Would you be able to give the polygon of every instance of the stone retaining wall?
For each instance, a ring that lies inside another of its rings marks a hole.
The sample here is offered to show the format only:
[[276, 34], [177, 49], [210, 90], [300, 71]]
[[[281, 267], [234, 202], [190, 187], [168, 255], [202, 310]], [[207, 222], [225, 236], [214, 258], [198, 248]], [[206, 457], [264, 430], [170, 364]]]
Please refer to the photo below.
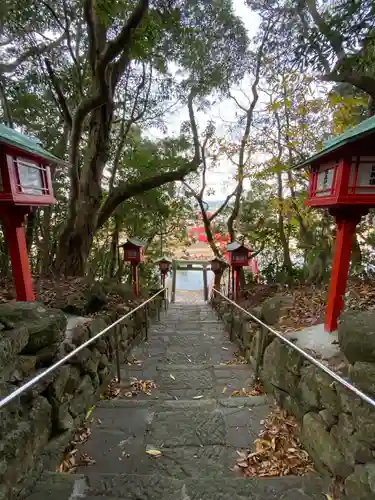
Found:
[[[343, 496], [348, 499], [365, 500], [375, 499], [375, 412], [371, 407], [306, 360], [299, 353], [283, 343], [240, 312], [231, 315], [231, 308], [223, 300], [215, 299], [213, 305], [245, 357], [255, 367], [259, 362], [259, 374], [265, 385], [266, 391], [272, 394], [281, 406], [296, 416], [301, 425], [301, 441], [314, 460], [317, 468], [323, 474], [342, 479], [344, 486]], [[321, 360], [343, 376], [348, 378], [368, 395], [375, 396], [375, 312], [361, 312], [349, 311], [342, 316], [339, 328], [337, 351], [340, 355]], [[277, 296], [266, 300], [262, 307], [251, 311], [256, 316], [269, 325], [277, 325], [278, 318], [288, 313], [289, 299], [281, 296]], [[320, 356], [315, 352], [310, 352], [315, 358]]]
[[[117, 334], [120, 348], [120, 360], [124, 361], [133, 344], [140, 342], [144, 334], [145, 313], [143, 308], [131, 318], [125, 320], [109, 331], [107, 335], [86, 348], [15, 401], [0, 411], [0, 500], [11, 500], [25, 495], [43, 469], [54, 470], [64, 450], [83, 421], [87, 411], [114, 375], [115, 345]], [[93, 317], [79, 318], [78, 325], [67, 330], [67, 316], [60, 309], [47, 309], [42, 303], [0, 303], [0, 399], [22, 384], [131, 310], [132, 306], [120, 307], [113, 311]], [[155, 317], [161, 301], [156, 299], [149, 307], [150, 317]], [[70, 317], [69, 324], [76, 323], [77, 318]]]

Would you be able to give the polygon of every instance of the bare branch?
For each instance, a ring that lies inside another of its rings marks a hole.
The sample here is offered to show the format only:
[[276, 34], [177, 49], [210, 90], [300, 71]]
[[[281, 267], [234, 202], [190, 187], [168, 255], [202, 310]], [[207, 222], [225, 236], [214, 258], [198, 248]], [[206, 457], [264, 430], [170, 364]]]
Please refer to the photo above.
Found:
[[92, 71], [95, 73], [96, 66], [97, 48], [97, 43], [95, 29], [94, 14], [92, 0], [85, 0], [83, 4], [83, 8], [85, 20], [87, 25], [88, 37], [88, 57]]
[[65, 32], [64, 34], [57, 39], [49, 44], [43, 43], [39, 45], [30, 47], [26, 50], [14, 61], [10, 63], [0, 63], [0, 73], [5, 74], [14, 72], [18, 67], [32, 57], [40, 55], [59, 46], [66, 36]]
[[185, 166], [175, 171], [163, 172], [152, 177], [140, 180], [133, 183], [124, 183], [113, 189], [112, 195], [108, 196], [101, 209], [98, 218], [97, 229], [103, 226], [117, 207], [126, 200], [171, 182], [178, 181], [182, 181], [184, 177], [197, 168], [191, 161]]
[[149, 5], [149, 0], [140, 0], [131, 14], [128, 20], [117, 37], [113, 40], [107, 43], [104, 53], [101, 54], [98, 71], [102, 71], [121, 53], [128, 52], [131, 43], [132, 37], [148, 11]]
[[57, 101], [59, 105], [61, 113], [64, 119], [71, 129], [72, 126], [72, 119], [70, 111], [68, 105], [61, 88], [60, 83], [53, 70], [51, 63], [49, 59], [45, 58], [45, 63], [48, 74], [52, 85], [54, 89], [57, 96]]

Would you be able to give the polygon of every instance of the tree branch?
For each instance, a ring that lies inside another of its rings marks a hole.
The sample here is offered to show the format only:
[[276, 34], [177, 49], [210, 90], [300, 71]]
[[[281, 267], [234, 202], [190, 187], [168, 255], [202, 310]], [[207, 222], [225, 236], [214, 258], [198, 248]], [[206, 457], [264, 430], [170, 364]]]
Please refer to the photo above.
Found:
[[91, 68], [95, 75], [96, 64], [97, 50], [97, 43], [96, 38], [94, 16], [92, 0], [85, 0], [83, 4], [83, 10], [86, 23], [87, 27], [88, 37], [88, 57]]
[[218, 209], [209, 217], [209, 221], [211, 222], [225, 209], [229, 202], [233, 197], [236, 193], [237, 189], [237, 186], [234, 191], [228, 195], [224, 201]]
[[191, 162], [188, 165], [178, 170], [158, 174], [152, 177], [130, 183], [124, 183], [113, 189], [112, 194], [108, 196], [99, 213], [97, 225], [97, 229], [103, 226], [117, 207], [118, 206], [125, 201], [133, 197], [161, 186], [168, 183], [176, 181], [182, 181], [184, 177], [196, 169], [198, 167]]
[[10, 63], [0, 63], [0, 73], [3, 74], [7, 73], [11, 73], [17, 69], [17, 68], [31, 57], [39, 55], [39, 56], [48, 51], [59, 46], [61, 42], [65, 39], [66, 35], [65, 33], [54, 41], [49, 44], [42, 43], [41, 45], [33, 46], [26, 50], [14, 61]]
[[57, 96], [57, 100], [61, 111], [62, 116], [65, 121], [70, 128], [72, 127], [72, 119], [70, 111], [66, 100], [64, 96], [61, 88], [60, 83], [55, 74], [52, 67], [51, 63], [49, 59], [45, 58], [45, 63], [48, 74], [52, 85], [55, 91]]
[[117, 37], [113, 40], [109, 42], [101, 55], [98, 71], [104, 71], [111, 62], [124, 51], [128, 51], [134, 32], [138, 27], [147, 13], [149, 6], [149, 0], [139, 0], [137, 5], [131, 14], [128, 20]]

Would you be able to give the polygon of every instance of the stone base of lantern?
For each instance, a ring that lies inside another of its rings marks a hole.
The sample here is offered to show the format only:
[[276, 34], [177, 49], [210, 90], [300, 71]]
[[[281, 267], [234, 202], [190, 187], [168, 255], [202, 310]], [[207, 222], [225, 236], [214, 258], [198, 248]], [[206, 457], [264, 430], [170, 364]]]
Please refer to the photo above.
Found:
[[328, 333], [325, 331], [324, 324], [317, 324], [303, 329], [296, 332], [290, 332], [287, 334], [287, 338], [300, 348], [308, 351], [308, 353], [319, 359], [329, 359], [340, 353], [338, 342], [338, 335], [337, 330], [333, 332]]

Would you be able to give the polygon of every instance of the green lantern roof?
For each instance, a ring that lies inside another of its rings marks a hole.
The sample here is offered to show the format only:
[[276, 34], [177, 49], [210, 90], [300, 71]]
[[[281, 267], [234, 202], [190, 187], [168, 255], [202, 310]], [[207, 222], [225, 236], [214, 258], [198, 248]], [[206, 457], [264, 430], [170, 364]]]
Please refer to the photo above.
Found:
[[30, 153], [34, 155], [48, 160], [54, 163], [62, 163], [62, 160], [56, 157], [42, 148], [41, 143], [38, 139], [30, 137], [4, 125], [0, 123], [0, 143], [12, 146], [24, 151]]
[[367, 136], [375, 133], [375, 116], [372, 116], [354, 127], [351, 127], [341, 134], [328, 140], [323, 143], [323, 149], [316, 153], [306, 160], [295, 167], [300, 168], [308, 165], [314, 161], [350, 143], [363, 138]]

